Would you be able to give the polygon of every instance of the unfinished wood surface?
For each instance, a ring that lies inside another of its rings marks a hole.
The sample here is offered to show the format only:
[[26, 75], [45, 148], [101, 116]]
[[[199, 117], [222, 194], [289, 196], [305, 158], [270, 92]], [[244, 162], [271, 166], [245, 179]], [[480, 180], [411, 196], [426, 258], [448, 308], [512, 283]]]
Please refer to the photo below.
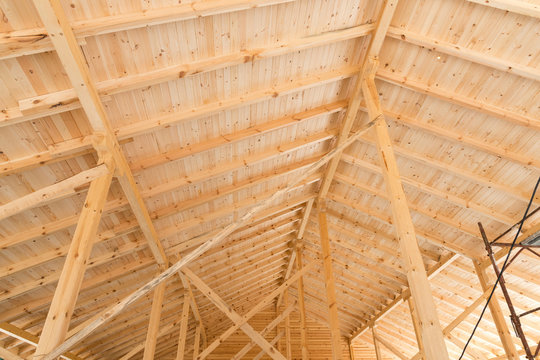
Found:
[[[44, 328], [88, 191], [85, 175], [114, 164], [116, 168], [66, 334], [67, 344], [59, 350], [85, 360], [143, 359], [155, 286], [167, 281], [153, 358], [168, 360], [176, 358], [180, 339], [184, 339], [183, 357], [194, 358], [213, 346], [207, 357], [212, 360], [231, 359], [252, 340], [238, 328], [216, 347], [214, 343], [235, 324], [198, 290], [176, 274], [186, 265], [241, 316], [254, 313], [248, 323], [259, 333], [272, 322], [283, 308], [283, 290], [264, 309], [256, 306], [295, 275], [297, 256], [305, 265], [323, 258], [316, 212], [317, 197], [324, 198], [338, 312], [342, 359], [375, 360], [370, 326], [377, 325], [378, 336], [409, 359], [419, 359], [417, 334], [407, 301], [411, 293], [384, 175], [380, 166], [375, 133], [366, 131], [327, 163], [325, 156], [370, 120], [367, 100], [362, 95], [362, 74], [374, 55], [381, 63], [375, 74], [375, 85], [417, 241], [450, 358], [458, 358], [479, 313], [484, 292], [478, 281], [472, 259], [490, 274], [489, 262], [476, 226], [480, 221], [492, 240], [520, 220], [540, 172], [539, 69], [537, 0], [505, 1], [432, 0], [428, 2], [376, 0], [216, 0], [175, 3], [169, 0], [23, 0], [0, 2], [0, 207], [11, 211], [0, 219], [0, 323], [15, 331], [0, 332], [0, 347], [21, 358], [31, 359]], [[289, 301], [299, 305], [289, 316], [291, 358], [327, 359], [332, 357], [323, 264], [311, 268], [287, 286]], [[519, 314], [538, 307], [540, 258], [525, 249], [507, 270], [507, 284]], [[497, 326], [488, 310], [464, 358], [488, 360], [507, 357]], [[533, 342], [539, 336], [540, 311], [523, 317], [526, 336]], [[188, 293], [190, 318], [183, 337], [179, 336], [183, 298]], [[525, 223], [519, 241], [539, 228], [540, 216], [537, 211]], [[286, 356], [286, 326], [264, 334], [269, 343], [284, 329], [280, 342]], [[255, 358], [261, 350], [255, 345], [243, 357]], [[384, 360], [398, 357], [381, 344]], [[509, 249], [496, 249], [497, 261], [502, 262]], [[515, 227], [500, 240], [512, 242]], [[531, 212], [540, 205], [540, 194], [535, 195]], [[157, 281], [153, 279], [173, 264], [173, 268]]]

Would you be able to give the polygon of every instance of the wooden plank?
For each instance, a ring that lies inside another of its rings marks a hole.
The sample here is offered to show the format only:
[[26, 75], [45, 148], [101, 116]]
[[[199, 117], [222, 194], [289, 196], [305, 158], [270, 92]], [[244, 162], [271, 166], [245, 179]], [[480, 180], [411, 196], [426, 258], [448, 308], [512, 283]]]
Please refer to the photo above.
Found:
[[237, 313], [216, 293], [210, 288], [197, 276], [193, 272], [187, 268], [183, 268], [182, 270], [194, 285], [210, 300], [237, 325], [254, 341], [274, 360], [285, 360], [285, 357], [281, 354], [257, 332], [246, 322], [244, 321], [242, 316]]
[[[127, 13], [121, 13], [117, 15], [98, 17], [75, 21], [73, 27], [79, 44], [83, 44], [86, 37], [99, 35], [180, 21], [244, 10], [256, 7], [261, 7], [290, 2], [295, 0], [229, 0], [225, 2], [221, 0], [211, 0], [209, 1], [196, 1], [192, 3], [158, 8], [145, 9], [144, 11]], [[54, 50], [47, 29], [42, 28], [34, 28], [0, 33], [0, 59], [2, 59]]]
[[[271, 345], [275, 345], [283, 336], [284, 335], [284, 331], [282, 331], [278, 333], [270, 343]], [[260, 351], [253, 359], [254, 360], [258, 360], [262, 358], [263, 357], [265, 353], [264, 351]]]
[[269, 294], [242, 317], [242, 323], [236, 323], [219, 336], [199, 355], [197, 360], [203, 360], [216, 348], [241, 327], [239, 324], [247, 323], [247, 321], [264, 308], [270, 304], [275, 297], [284, 291], [296, 281], [299, 279], [316, 265], [315, 260], [305, 267], [299, 270], [289, 279]]
[[214, 236], [171, 266], [157, 277], [152, 280], [124, 299], [108, 311], [88, 325], [78, 333], [74, 335], [47, 355], [43, 360], [52, 360], [60, 354], [71, 348], [75, 344], [85, 338], [97, 328], [122, 311], [136, 300], [150, 291], [160, 283], [172, 276], [191, 261], [198, 257], [209, 249], [220, 243], [235, 230], [249, 221], [256, 214], [261, 211], [292, 188], [312, 175], [344, 149], [349, 146], [364, 134], [374, 123], [369, 122], [348, 139], [345, 143], [332, 150], [303, 172], [303, 174], [297, 177], [286, 187], [276, 192], [274, 192], [265, 200], [261, 200], [260, 203], [245, 214], [238, 220], [227, 226]]
[[[519, 360], [519, 356], [511, 334], [498, 300], [494, 295], [489, 303], [490, 312], [497, 329], [498, 334], [508, 359], [511, 360]], [[492, 286], [485, 268], [482, 268], [478, 262], [473, 261], [474, 267], [483, 292], [491, 291]]]
[[166, 282], [163, 282], [154, 289], [154, 293], [150, 315], [145, 344], [144, 351], [143, 360], [153, 360], [155, 352], [157, 340], [157, 337], [159, 329], [159, 325], [165, 292], [166, 286]]
[[112, 178], [112, 171], [92, 181], [68, 252], [65, 261], [41, 335], [36, 351], [33, 358], [38, 360], [64, 341], [68, 330], [71, 318], [82, 282], [97, 230]]
[[[292, 356], [291, 337], [291, 333], [290, 320], [289, 316], [285, 316], [285, 327], [286, 351], [285, 355], [288, 360], [292, 360]], [[283, 293], [284, 293], [284, 301], [285, 307], [289, 306], [289, 292], [287, 288]]]
[[377, 119], [374, 129], [377, 140], [377, 147], [385, 180], [385, 184], [390, 199], [395, 227], [398, 235], [402, 254], [402, 260], [406, 269], [409, 287], [417, 308], [417, 313], [422, 329], [422, 336], [426, 360], [448, 360], [449, 357], [427, 276], [417, 241], [414, 228], [401, 182], [386, 123], [380, 105], [377, 90], [375, 86], [374, 77], [378, 64], [373, 58], [362, 86], [363, 93], [367, 103], [370, 119]]
[[[387, 33], [388, 37], [404, 41], [439, 52], [490, 67], [497, 70], [517, 75], [531, 80], [540, 81], [540, 69], [524, 65], [505, 59], [498, 58], [485, 53], [470, 49], [456, 44], [443, 41], [443, 40], [431, 38], [427, 36], [404, 29], [398, 27], [390, 26]], [[482, 0], [478, 0], [478, 2], [486, 3]]]
[[374, 337], [378, 343], [380, 343], [383, 345], [395, 355], [399, 358], [403, 360], [409, 360], [399, 349], [389, 342], [379, 336], [377, 335], [379, 334], [374, 333]]
[[332, 266], [332, 258], [329, 239], [326, 212], [326, 204], [324, 199], [319, 199], [317, 204], [321, 246], [323, 258], [324, 274], [328, 310], [329, 324], [331, 335], [333, 360], [341, 359], [342, 355], [340, 330], [334, 276]]
[[520, 0], [466, 0], [468, 1], [490, 7], [514, 13], [518, 14], [532, 17], [540, 19], [540, 4], [531, 3]]
[[[362, 66], [362, 70], [358, 73], [356, 83], [349, 99], [349, 103], [347, 109], [337, 141], [336, 146], [339, 146], [349, 135], [353, 124], [356, 119], [361, 102], [361, 97], [363, 78], [368, 61], [372, 57], [377, 57], [379, 53], [385, 38], [387, 30], [389, 26], [394, 13], [397, 6], [398, 0], [386, 0], [381, 9], [377, 22], [368, 47], [367, 53]], [[318, 199], [324, 199], [328, 192], [339, 163], [341, 155], [339, 155], [329, 163], [323, 181], [319, 190]]]
[[71, 177], [23, 196], [0, 206], [0, 221], [21, 212], [30, 209], [47, 204], [53, 201], [58, 200], [77, 193], [79, 187], [96, 179], [110, 172], [104, 163], [93, 168], [81, 172]]
[[[288, 317], [291, 312], [293, 311], [296, 306], [296, 302], [289, 305], [286, 309], [260, 332], [261, 335], [264, 336], [266, 335], [282, 322], [284, 318]], [[247, 344], [237, 353], [230, 360], [239, 360], [243, 358], [256, 344], [253, 340]]]
[[178, 344], [176, 358], [176, 360], [183, 360], [184, 358], [186, 340], [188, 327], [189, 313], [190, 302], [189, 295], [186, 294], [184, 297], [183, 306], [181, 316]]
[[[300, 328], [301, 348], [302, 360], [309, 360], [309, 353], [307, 335], [306, 313], [305, 306], [305, 297], [304, 288], [303, 277], [298, 277], [298, 304], [300, 316]], [[295, 250], [296, 254], [296, 263], [297, 271], [299, 271], [303, 268], [302, 249], [302, 245], [298, 243]]]

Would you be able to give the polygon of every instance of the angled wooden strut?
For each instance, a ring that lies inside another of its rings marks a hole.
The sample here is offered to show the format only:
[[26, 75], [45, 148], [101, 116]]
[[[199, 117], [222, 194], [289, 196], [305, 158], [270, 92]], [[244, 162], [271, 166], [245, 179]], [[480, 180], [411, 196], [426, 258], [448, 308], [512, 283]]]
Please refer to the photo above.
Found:
[[374, 79], [375, 73], [378, 66], [378, 61], [372, 58], [364, 76], [364, 81], [362, 85], [363, 94], [368, 108], [368, 112], [371, 119], [377, 119], [374, 129], [377, 141], [377, 147], [385, 181], [387, 191], [389, 195], [395, 227], [398, 235], [410, 290], [417, 309], [417, 313], [421, 327], [421, 334], [426, 360], [448, 360], [449, 357], [426, 272], [417, 241], [414, 228], [401, 182], [400, 177], [383, 113], [382, 112]]
[[166, 281], [157, 286], [154, 291], [154, 294], [147, 333], [144, 350], [143, 360], [153, 360], [155, 352], [158, 335], [159, 328], [159, 324], [161, 313], [165, 292], [166, 286]]
[[182, 270], [195, 286], [210, 300], [236, 324], [258, 345], [274, 360], [287, 360], [284, 356], [278, 352], [276, 348], [250, 326], [247, 322], [243, 321], [243, 317], [236, 312], [216, 293], [210, 288], [197, 276], [193, 272], [187, 268]]
[[[305, 302], [304, 286], [303, 277], [299, 277], [298, 282], [298, 305], [300, 316], [300, 326], [301, 348], [302, 360], [309, 360], [309, 354], [307, 332]], [[295, 251], [296, 253], [296, 263], [297, 271], [301, 270], [303, 266], [302, 244], [297, 244]]]
[[184, 298], [181, 316], [179, 335], [177, 351], [176, 360], [183, 360], [184, 356], [186, 341], [188, 326], [189, 314], [190, 302], [187, 293]]
[[34, 357], [37, 360], [44, 356], [65, 339], [69, 326], [88, 261], [100, 221], [102, 212], [112, 179], [112, 170], [104, 175], [92, 181], [78, 222], [62, 271], [41, 335]]

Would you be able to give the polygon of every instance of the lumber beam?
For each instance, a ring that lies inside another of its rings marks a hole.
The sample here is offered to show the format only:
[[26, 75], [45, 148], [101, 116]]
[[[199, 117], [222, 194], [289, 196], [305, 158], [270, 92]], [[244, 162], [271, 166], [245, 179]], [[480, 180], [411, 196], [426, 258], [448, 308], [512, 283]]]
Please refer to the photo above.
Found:
[[[284, 331], [282, 331], [278, 333], [274, 339], [272, 339], [270, 343], [271, 345], [275, 345], [283, 336], [284, 335]], [[253, 360], [257, 360], [261, 359], [264, 355], [265, 353], [264, 351], [260, 351], [253, 359]]]
[[318, 215], [320, 235], [320, 239], [323, 258], [325, 284], [328, 309], [329, 324], [331, 335], [332, 350], [333, 360], [340, 360], [342, 355], [341, 346], [341, 337], [339, 325], [338, 311], [334, 276], [332, 266], [332, 259], [328, 229], [326, 211], [326, 204], [324, 199], [320, 199], [318, 203]]
[[[86, 37], [101, 35], [105, 34], [180, 21], [184, 21], [197, 18], [249, 9], [255, 7], [261, 7], [283, 3], [287, 3], [294, 0], [234, 0], [224, 3], [220, 0], [211, 0], [209, 1], [198, 1], [188, 4], [182, 4], [154, 9], [148, 9], [138, 12], [124, 13], [116, 15], [81, 20], [73, 22], [73, 29], [79, 44], [84, 43]], [[33, 28], [8, 32], [0, 33], [0, 59], [3, 59], [49, 51], [54, 49], [51, 43], [50, 35], [45, 28]]]
[[[519, 360], [519, 357], [509, 329], [505, 319], [498, 300], [494, 295], [489, 303], [490, 312], [497, 329], [498, 334], [504, 349], [506, 355], [509, 360]], [[492, 286], [485, 268], [482, 268], [477, 261], [473, 261], [475, 271], [483, 292], [491, 291]]]
[[540, 19], [540, 5], [519, 0], [467, 0], [467, 1], [502, 10], [517, 14], [538, 18]]
[[391, 352], [395, 355], [402, 360], [409, 360], [409, 358], [407, 357], [398, 349], [392, 344], [379, 336], [375, 331], [374, 334], [374, 338], [376, 342], [381, 344], [385, 347]]
[[449, 357], [432, 295], [428, 278], [418, 245], [413, 224], [401, 182], [386, 123], [379, 101], [374, 79], [378, 64], [376, 59], [370, 58], [370, 65], [367, 69], [362, 86], [363, 95], [366, 100], [369, 115], [371, 119], [377, 119], [374, 129], [377, 141], [377, 147], [387, 190], [392, 208], [392, 215], [399, 240], [402, 253], [402, 260], [406, 269], [409, 288], [417, 306], [417, 313], [422, 329], [422, 337], [426, 360], [448, 360]]
[[144, 351], [143, 360], [153, 360], [155, 352], [159, 328], [159, 324], [161, 315], [166, 286], [166, 282], [163, 282], [154, 289], [154, 293], [150, 315], [145, 344]]
[[[24, 330], [19, 328], [12, 324], [3, 321], [0, 325], [0, 332], [1, 332], [9, 336], [19, 340], [32, 346], [37, 348], [40, 338]], [[71, 352], [67, 352], [60, 355], [60, 358], [67, 360], [83, 360]]]
[[[314, 197], [306, 203], [302, 217], [301, 223], [300, 223], [296, 238], [297, 239], [293, 246], [289, 259], [286, 272], [283, 279], [283, 282], [287, 280], [290, 276], [292, 272], [293, 268], [295, 262], [296, 254], [295, 248], [297, 247], [298, 243], [303, 237], [306, 227], [309, 222], [309, 219], [314, 202]], [[278, 298], [277, 302], [277, 306], [280, 307], [283, 297], [283, 292]]]
[[[361, 102], [362, 87], [364, 72], [370, 58], [378, 56], [386, 35], [387, 30], [389, 26], [394, 13], [397, 6], [398, 0], [386, 0], [379, 15], [375, 29], [372, 35], [362, 67], [358, 74], [355, 86], [350, 97], [348, 105], [337, 140], [336, 146], [338, 146], [346, 140], [349, 135], [353, 125], [357, 117]], [[326, 170], [318, 195], [318, 199], [325, 199], [340, 161], [341, 154], [330, 162]]]
[[156, 260], [160, 266], [166, 267], [167, 263], [165, 254], [152, 223], [144, 202], [137, 187], [135, 180], [105, 112], [97, 91], [91, 80], [87, 64], [59, 0], [34, 0], [34, 4], [47, 30], [56, 51], [82, 105], [94, 134], [101, 137], [100, 147], [94, 146], [99, 153], [106, 153], [113, 158], [116, 168], [116, 175], [142, 231]]
[[[306, 318], [305, 299], [304, 286], [303, 277], [298, 277], [298, 305], [300, 316], [300, 328], [301, 348], [302, 360], [309, 360], [309, 351], [308, 347]], [[297, 244], [295, 249], [296, 257], [296, 264], [297, 272], [303, 268], [303, 258], [302, 251], [303, 247], [302, 244]]]
[[316, 265], [315, 260], [305, 267], [299, 270], [289, 279], [269, 294], [242, 317], [242, 323], [236, 323], [224, 332], [218, 337], [198, 356], [197, 360], [203, 360], [214, 350], [230, 336], [241, 327], [239, 324], [247, 323], [247, 321], [264, 308], [270, 304], [275, 297], [290, 287], [293, 283], [299, 279]]
[[[438, 39], [431, 38], [427, 36], [404, 29], [398, 27], [390, 26], [387, 33], [387, 36], [398, 40], [402, 40], [418, 46], [473, 62], [482, 65], [504, 72], [516, 75], [536, 81], [540, 81], [540, 69], [520, 64], [509, 60], [491, 56], [486, 53], [474, 50]], [[469, 0], [484, 4], [486, 3], [485, 0]]]
[[373, 346], [375, 349], [375, 358], [378, 360], [383, 360], [381, 348], [377, 339], [377, 334], [375, 330], [375, 326], [371, 326], [373, 327], [370, 327], [371, 331], [371, 335], [373, 338]]
[[362, 127], [353, 135], [349, 137], [345, 143], [333, 149], [307, 169], [287, 186], [282, 189], [272, 193], [269, 197], [261, 201], [247, 212], [238, 220], [230, 224], [220, 231], [213, 237], [185, 256], [155, 278], [118, 303], [106, 313], [95, 320], [52, 351], [42, 360], [52, 360], [86, 337], [96, 329], [105, 323], [110, 319], [122, 311], [139, 298], [147, 293], [160, 283], [172, 276], [191, 261], [198, 257], [209, 249], [222, 242], [227, 236], [250, 220], [258, 213], [285, 194], [292, 188], [311, 176], [338, 154], [362, 136], [374, 123], [370, 122]]
[[[277, 317], [260, 332], [261, 335], [264, 336], [274, 329], [280, 323], [287, 317], [289, 316], [296, 306], [297, 302], [292, 302], [294, 303], [289, 304], [287, 308]], [[256, 344], [252, 339], [250, 343], [246, 344], [242, 349], [231, 358], [231, 360], [239, 360], [243, 358]]]
[[92, 181], [72, 240], [66, 258], [41, 335], [33, 360], [38, 360], [64, 341], [66, 336], [87, 265], [88, 261], [100, 221], [103, 209], [112, 179], [112, 170]]
[[210, 288], [197, 276], [190, 270], [185, 267], [182, 270], [194, 285], [211, 301], [237, 325], [254, 341], [274, 360], [286, 360], [284, 356], [277, 351], [272, 344], [269, 343], [244, 320], [243, 317], [236, 312], [216, 293]]
[[185, 351], [186, 340], [188, 327], [189, 314], [190, 302], [189, 295], [185, 294], [184, 298], [181, 316], [180, 326], [177, 351], [176, 360], [183, 360]]
[[109, 172], [107, 165], [103, 164], [81, 172], [71, 177], [23, 196], [17, 199], [0, 206], [0, 221], [21, 212], [30, 209], [47, 204], [53, 201], [61, 199], [78, 192], [78, 188], [85, 184], [105, 175]]
[[[286, 350], [286, 357], [288, 360], [292, 360], [292, 356], [291, 337], [290, 318], [287, 314], [284, 321], [285, 330]], [[287, 288], [284, 292], [284, 299], [285, 307], [289, 306], [289, 292]]]
[[407, 300], [411, 317], [412, 322], [417, 342], [418, 350], [419, 348], [419, 359], [423, 359], [424, 350], [421, 331], [421, 326], [420, 322], [418, 318], [417, 311], [414, 300], [411, 296]]
[[4, 359], [5, 360], [24, 360], [23, 358], [6, 349], [2, 346], [0, 346], [0, 358]]
[[197, 360], [196, 359], [199, 353], [200, 342], [201, 334], [201, 326], [200, 324], [196, 326], [194, 342], [193, 351], [193, 360]]

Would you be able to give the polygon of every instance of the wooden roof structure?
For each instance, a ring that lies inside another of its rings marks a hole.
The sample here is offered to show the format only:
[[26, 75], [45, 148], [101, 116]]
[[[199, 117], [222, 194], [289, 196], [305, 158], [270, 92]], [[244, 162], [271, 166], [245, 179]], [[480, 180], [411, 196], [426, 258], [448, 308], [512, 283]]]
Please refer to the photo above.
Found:
[[[531, 198], [531, 214], [516, 233], [540, 173], [540, 2], [534, 0], [99, 0], [1, 0], [0, 9], [0, 358], [5, 360], [100, 359], [370, 359], [458, 360], [496, 280], [476, 223], [481, 222], [491, 240], [512, 227], [502, 238], [508, 242], [536, 233], [540, 223], [540, 192]], [[514, 334], [502, 293], [498, 289], [463, 358], [476, 360], [525, 359], [525, 348]], [[505, 272], [507, 287], [520, 314], [540, 306], [540, 259], [531, 251], [523, 251]], [[540, 337], [540, 315], [538, 311], [521, 318], [523, 330], [534, 351]], [[500, 265], [508, 253], [508, 247], [495, 250]]]

